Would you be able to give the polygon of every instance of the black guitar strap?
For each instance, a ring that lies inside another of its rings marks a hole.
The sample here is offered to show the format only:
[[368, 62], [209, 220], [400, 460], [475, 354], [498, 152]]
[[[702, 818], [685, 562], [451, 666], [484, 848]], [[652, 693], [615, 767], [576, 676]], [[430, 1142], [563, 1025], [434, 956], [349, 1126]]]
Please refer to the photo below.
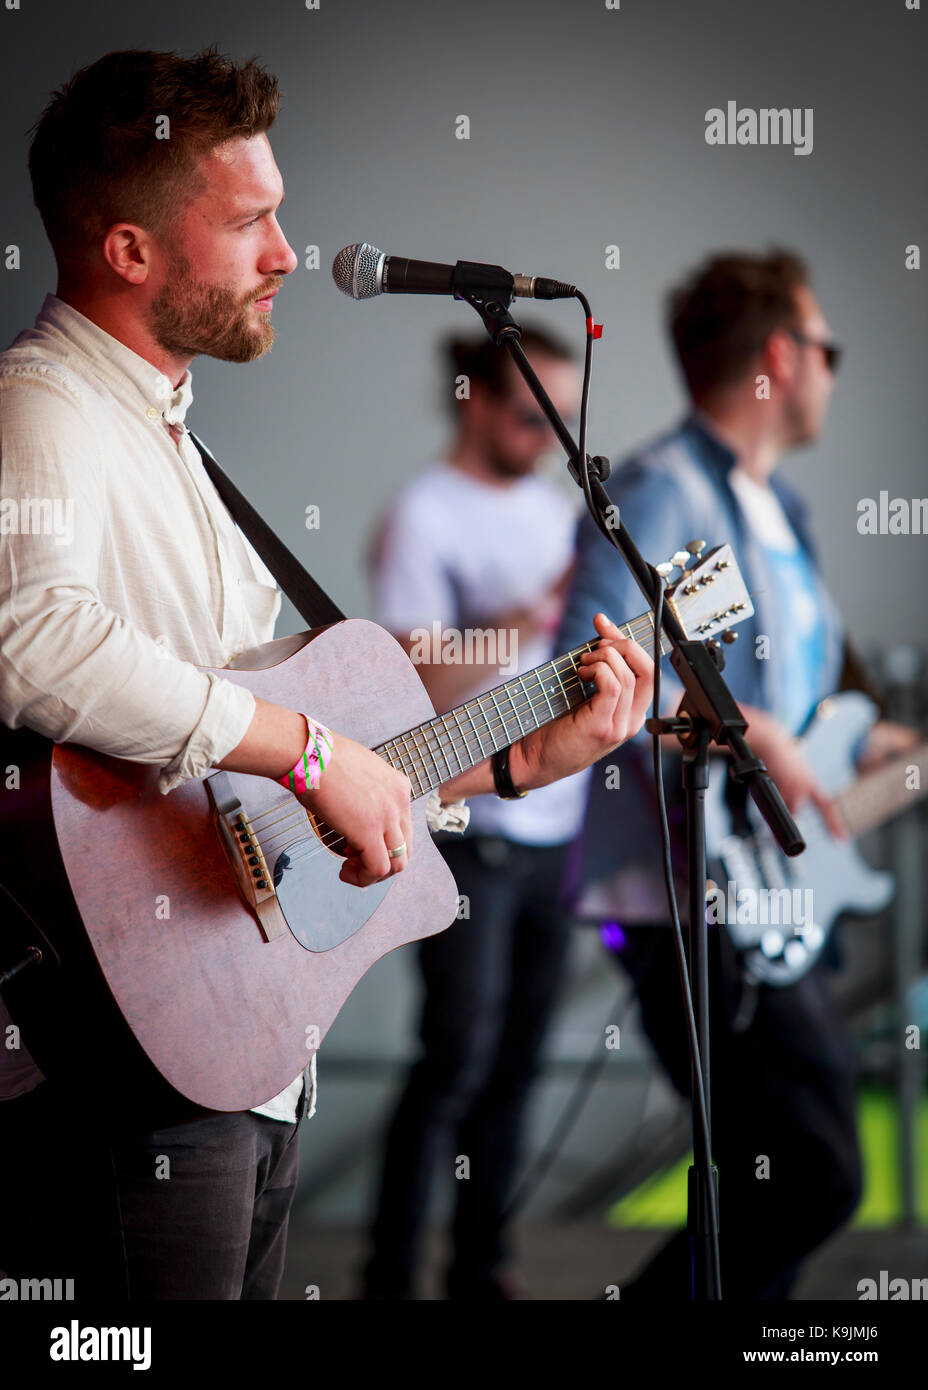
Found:
[[345, 619], [345, 615], [275, 534], [223, 471], [213, 455], [193, 432], [189, 431], [189, 437], [199, 452], [206, 471], [231, 515], [270, 570], [310, 629]]

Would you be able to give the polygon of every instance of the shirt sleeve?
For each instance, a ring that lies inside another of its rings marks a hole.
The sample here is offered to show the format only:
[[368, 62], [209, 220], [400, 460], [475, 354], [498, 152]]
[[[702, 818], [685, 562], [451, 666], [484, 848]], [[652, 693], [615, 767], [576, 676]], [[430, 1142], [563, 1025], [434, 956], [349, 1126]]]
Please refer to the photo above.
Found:
[[251, 691], [177, 658], [102, 602], [96, 583], [105, 524], [106, 486], [90, 426], [77, 399], [58, 375], [46, 373], [4, 377], [0, 394], [0, 716], [12, 729], [25, 725], [57, 742], [72, 741], [127, 760], [162, 766], [158, 787], [165, 793], [188, 778], [201, 776], [242, 741], [256, 705]]

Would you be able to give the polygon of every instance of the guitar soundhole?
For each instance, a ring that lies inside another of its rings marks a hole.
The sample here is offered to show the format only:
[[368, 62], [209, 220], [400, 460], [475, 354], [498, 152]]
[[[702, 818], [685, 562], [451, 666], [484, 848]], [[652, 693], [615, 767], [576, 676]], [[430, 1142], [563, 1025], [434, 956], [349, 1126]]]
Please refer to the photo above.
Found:
[[390, 887], [389, 881], [361, 889], [344, 884], [338, 877], [342, 863], [341, 858], [322, 849], [313, 838], [279, 854], [273, 865], [273, 880], [280, 908], [291, 932], [304, 949], [316, 952], [329, 950], [345, 941], [364, 925], [376, 911]]

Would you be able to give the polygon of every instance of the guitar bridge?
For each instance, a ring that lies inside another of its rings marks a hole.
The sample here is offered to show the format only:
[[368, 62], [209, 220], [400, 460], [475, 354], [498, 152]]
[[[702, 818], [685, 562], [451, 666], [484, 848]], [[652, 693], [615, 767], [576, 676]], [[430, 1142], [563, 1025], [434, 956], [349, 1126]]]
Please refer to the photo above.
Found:
[[256, 834], [226, 772], [219, 771], [206, 778], [205, 783], [212, 806], [212, 814], [244, 900], [254, 913], [266, 941], [270, 941], [285, 934], [287, 926], [279, 905], [273, 879]]

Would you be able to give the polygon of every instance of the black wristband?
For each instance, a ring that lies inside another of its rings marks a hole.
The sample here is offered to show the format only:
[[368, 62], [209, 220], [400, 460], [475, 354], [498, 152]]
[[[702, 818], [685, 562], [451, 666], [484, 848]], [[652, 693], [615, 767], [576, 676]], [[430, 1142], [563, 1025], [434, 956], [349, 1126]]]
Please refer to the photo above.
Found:
[[516, 791], [511, 776], [509, 757], [510, 753], [510, 745], [495, 752], [491, 759], [495, 790], [498, 797], [505, 800], [520, 799], [527, 795], [527, 791]]

